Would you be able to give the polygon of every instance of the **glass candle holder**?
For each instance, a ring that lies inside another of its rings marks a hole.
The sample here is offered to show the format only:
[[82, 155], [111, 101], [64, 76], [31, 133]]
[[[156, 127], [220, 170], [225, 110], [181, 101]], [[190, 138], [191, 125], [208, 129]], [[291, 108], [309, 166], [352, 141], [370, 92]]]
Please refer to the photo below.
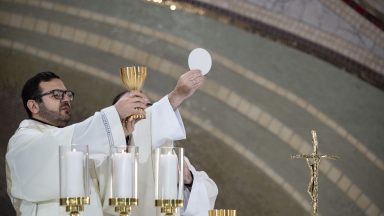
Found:
[[112, 196], [109, 200], [109, 204], [112, 206], [115, 206], [115, 211], [122, 215], [130, 215], [133, 206], [137, 206], [138, 204], [137, 190], [138, 166], [138, 146], [122, 146], [120, 147], [112, 147], [112, 153], [110, 157], [112, 172]]
[[160, 207], [163, 214], [168, 215], [174, 215], [179, 207], [183, 207], [183, 193], [184, 189], [183, 176], [184, 150], [183, 148], [173, 147], [162, 147], [155, 150], [155, 206]]
[[66, 207], [66, 211], [72, 216], [76, 216], [80, 214], [81, 211], [84, 211], [84, 205], [88, 205], [90, 202], [89, 194], [90, 195], [89, 179], [88, 170], [88, 160], [89, 158], [88, 145], [76, 145], [72, 144], [67, 146], [60, 146], [59, 149], [60, 180], [60, 205]]

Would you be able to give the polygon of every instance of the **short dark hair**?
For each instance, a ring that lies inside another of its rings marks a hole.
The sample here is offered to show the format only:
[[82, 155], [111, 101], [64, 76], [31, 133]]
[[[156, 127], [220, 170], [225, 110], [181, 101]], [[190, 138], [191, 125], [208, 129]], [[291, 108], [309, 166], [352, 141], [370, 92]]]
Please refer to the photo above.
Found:
[[112, 106], [113, 105], [126, 93], [130, 91], [126, 90], [122, 92], [115, 96], [112, 102]]
[[60, 77], [54, 73], [49, 71], [46, 71], [38, 73], [36, 75], [27, 80], [23, 87], [21, 97], [22, 95], [23, 104], [29, 118], [31, 118], [32, 114], [27, 105], [28, 100], [33, 99], [41, 93], [41, 89], [39, 87], [40, 83], [49, 81], [53, 79], [60, 79]]
[[[126, 90], [122, 92], [115, 96], [112, 102], [112, 105], [116, 104], [119, 99], [125, 94], [131, 91], [127, 90]], [[152, 106], [152, 103], [147, 103], [147, 106]]]

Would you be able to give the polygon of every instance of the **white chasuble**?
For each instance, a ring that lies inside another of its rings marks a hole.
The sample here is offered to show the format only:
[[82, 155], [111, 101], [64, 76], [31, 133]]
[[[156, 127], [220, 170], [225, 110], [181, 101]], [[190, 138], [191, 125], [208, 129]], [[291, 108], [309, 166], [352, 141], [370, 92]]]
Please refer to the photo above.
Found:
[[214, 208], [215, 201], [218, 193], [218, 189], [214, 181], [203, 171], [198, 171], [192, 166], [187, 157], [184, 158], [190, 171], [192, 172], [194, 179], [191, 191], [187, 189], [184, 190], [184, 207], [181, 212], [181, 215], [186, 216], [208, 216], [208, 211]]
[[[178, 111], [174, 111], [170, 104], [167, 96], [146, 109], [146, 119], [141, 120], [135, 125], [135, 129], [132, 136], [131, 145], [139, 146], [138, 183], [138, 193], [139, 205], [133, 207], [132, 216], [160, 216], [159, 208], [155, 207], [155, 187], [154, 180], [155, 166], [152, 154], [155, 148], [163, 146], [167, 140], [178, 140], [185, 139], [185, 129], [182, 120]], [[216, 184], [211, 180], [205, 172], [197, 172], [186, 157], [186, 162], [194, 177], [194, 181], [191, 192], [185, 188], [184, 195], [185, 203], [183, 209], [180, 209], [178, 214], [189, 216], [208, 216], [208, 210], [213, 209], [214, 203], [218, 192]], [[104, 209], [105, 215], [117, 215], [112, 208], [108, 206], [108, 198], [104, 198]], [[109, 186], [100, 186], [105, 189], [100, 193], [110, 197], [110, 183]], [[99, 169], [98, 172], [103, 179], [108, 176]], [[102, 180], [105, 184], [107, 180]]]
[[[66, 215], [64, 208], [59, 206], [59, 146], [75, 144], [80, 145], [89, 145], [90, 157], [96, 160], [99, 160], [109, 155], [110, 149], [109, 143], [116, 145], [123, 145], [125, 140], [124, 132], [120, 120], [119, 116], [114, 106], [112, 106], [102, 110], [101, 112], [97, 112], [91, 117], [82, 122], [63, 128], [58, 128], [30, 119], [22, 121], [18, 129], [10, 139], [6, 156], [7, 172], [7, 190], [13, 204], [18, 215], [34, 215], [41, 216]], [[102, 207], [95, 187], [90, 181], [91, 189], [91, 204], [85, 207], [84, 216], [95, 216], [102, 215]]]

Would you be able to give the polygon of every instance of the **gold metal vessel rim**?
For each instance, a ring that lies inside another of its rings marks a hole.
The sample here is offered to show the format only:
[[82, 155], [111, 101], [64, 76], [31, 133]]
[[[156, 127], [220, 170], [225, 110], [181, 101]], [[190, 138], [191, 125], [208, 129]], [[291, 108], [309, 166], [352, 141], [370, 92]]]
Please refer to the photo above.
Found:
[[66, 205], [85, 205], [90, 204], [90, 197], [66, 197], [64, 198], [60, 198], [60, 200], [59, 201], [61, 206]]
[[139, 201], [137, 198], [110, 198], [109, 201], [109, 205], [115, 205], [113, 206], [124, 205], [128, 205], [137, 206]]
[[183, 200], [167, 199], [165, 200], [155, 200], [155, 206], [161, 207], [170, 206], [180, 207], [183, 206], [184, 201]]

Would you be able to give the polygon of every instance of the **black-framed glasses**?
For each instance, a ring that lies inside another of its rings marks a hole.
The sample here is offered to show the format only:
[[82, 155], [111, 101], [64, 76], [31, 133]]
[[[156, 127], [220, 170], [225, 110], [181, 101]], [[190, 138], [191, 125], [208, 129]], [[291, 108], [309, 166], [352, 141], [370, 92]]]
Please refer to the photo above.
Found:
[[72, 101], [74, 97], [74, 92], [70, 90], [65, 90], [56, 89], [49, 91], [45, 93], [40, 94], [33, 98], [36, 100], [40, 100], [43, 96], [50, 95], [52, 95], [55, 99], [59, 100], [63, 100], [65, 95], [69, 98], [70, 101]]

